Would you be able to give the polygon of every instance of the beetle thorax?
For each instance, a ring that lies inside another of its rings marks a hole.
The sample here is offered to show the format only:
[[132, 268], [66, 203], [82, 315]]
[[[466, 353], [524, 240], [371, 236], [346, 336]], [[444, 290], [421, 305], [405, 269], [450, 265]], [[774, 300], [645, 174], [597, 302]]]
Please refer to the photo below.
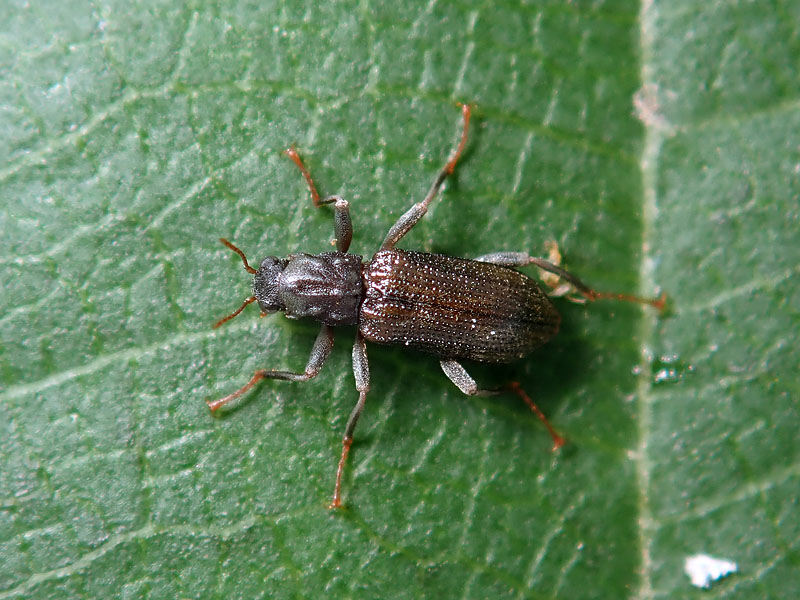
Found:
[[355, 325], [358, 321], [359, 309], [363, 294], [361, 271], [361, 256], [339, 252], [312, 255], [303, 253], [293, 254], [286, 259], [265, 258], [253, 279], [253, 292], [263, 312], [284, 311], [288, 317], [296, 318], [309, 317], [328, 325]]

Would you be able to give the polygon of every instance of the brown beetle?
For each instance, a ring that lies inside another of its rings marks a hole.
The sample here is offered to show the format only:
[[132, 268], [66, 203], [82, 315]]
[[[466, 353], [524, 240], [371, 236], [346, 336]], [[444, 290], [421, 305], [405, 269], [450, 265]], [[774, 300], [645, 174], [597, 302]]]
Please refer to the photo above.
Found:
[[[333, 347], [335, 325], [358, 325], [352, 357], [358, 400], [346, 424], [331, 508], [341, 506], [341, 478], [354, 433], [370, 386], [366, 342], [407, 346], [437, 356], [446, 375], [466, 395], [493, 395], [500, 391], [481, 389], [460, 363], [462, 359], [491, 363], [504, 363], [518, 360], [557, 334], [560, 317], [549, 298], [532, 279], [513, 268], [532, 264], [567, 282], [587, 299], [611, 298], [647, 303], [662, 309], [665, 297], [653, 301], [624, 294], [608, 294], [595, 291], [554, 263], [519, 252], [497, 252], [473, 260], [397, 249], [396, 244], [426, 213], [448, 175], [452, 173], [466, 143], [470, 112], [469, 105], [463, 104], [463, 130], [455, 151], [437, 176], [423, 201], [412, 206], [390, 229], [377, 253], [365, 264], [359, 255], [347, 253], [353, 235], [348, 202], [336, 195], [321, 199], [306, 167], [293, 147], [286, 151], [306, 179], [314, 206], [334, 203], [336, 251], [314, 255], [299, 253], [284, 258], [266, 257], [257, 270], [250, 266], [243, 252], [224, 238], [220, 241], [240, 256], [247, 271], [253, 274], [253, 294], [235, 312], [215, 323], [215, 328], [239, 314], [249, 304], [257, 300], [263, 315], [281, 310], [290, 318], [310, 317], [323, 324], [303, 373], [259, 369], [240, 390], [208, 404], [212, 412], [250, 390], [255, 384], [264, 378], [303, 381], [316, 377]], [[517, 393], [546, 425], [557, 449], [564, 443], [538, 408], [515, 382], [506, 388]]]

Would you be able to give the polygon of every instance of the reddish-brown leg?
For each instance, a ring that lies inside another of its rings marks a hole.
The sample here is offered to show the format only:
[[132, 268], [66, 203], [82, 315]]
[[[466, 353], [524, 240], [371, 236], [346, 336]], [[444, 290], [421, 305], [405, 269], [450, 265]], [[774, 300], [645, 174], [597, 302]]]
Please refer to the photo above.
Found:
[[542, 422], [549, 432], [553, 440], [553, 451], [557, 450], [565, 444], [565, 439], [554, 430], [543, 413], [521, 387], [518, 382], [511, 382], [508, 387], [509, 390], [515, 393], [523, 400]]
[[347, 252], [351, 243], [353, 232], [352, 224], [349, 212], [349, 203], [341, 197], [335, 195], [321, 198], [317, 190], [309, 171], [305, 166], [300, 157], [294, 148], [291, 147], [284, 152], [297, 166], [300, 170], [308, 185], [314, 206], [319, 207], [326, 204], [334, 204], [335, 216], [334, 228], [337, 250], [341, 252]]
[[229, 402], [239, 397], [248, 391], [253, 387], [261, 380], [267, 377], [268, 371], [263, 369], [256, 371], [250, 381], [238, 390], [222, 398], [212, 401], [207, 401], [207, 405], [212, 412], [217, 410]]
[[353, 367], [357, 390], [359, 394], [359, 398], [349, 417], [343, 438], [342, 451], [338, 464], [333, 499], [327, 508], [336, 509], [341, 508], [341, 483], [347, 458], [353, 441], [354, 430], [365, 405], [366, 395], [369, 390], [370, 382], [369, 369], [365, 341], [359, 332], [356, 338], [352, 353]]
[[558, 276], [573, 285], [578, 292], [586, 298], [591, 301], [602, 299], [612, 299], [634, 303], [647, 304], [652, 306], [662, 312], [666, 305], [666, 294], [662, 293], [658, 298], [645, 298], [630, 294], [620, 293], [599, 292], [589, 287], [579, 279], [559, 266], [541, 258], [531, 257], [529, 263]]
[[467, 139], [468, 127], [472, 108], [467, 104], [461, 104], [463, 124], [460, 140], [455, 150], [437, 176], [423, 201], [414, 205], [405, 213], [401, 216], [388, 232], [381, 246], [380, 250], [390, 249], [426, 214], [428, 206], [437, 195], [442, 185], [448, 176], [452, 174], [465, 146]]
[[334, 331], [331, 326], [323, 325], [314, 343], [304, 373], [297, 373], [286, 371], [259, 369], [254, 374], [249, 382], [233, 393], [214, 401], [206, 401], [212, 413], [224, 405], [244, 394], [260, 381], [265, 378], [292, 381], [306, 381], [316, 376], [322, 368], [333, 347], [334, 339]]
[[[440, 364], [444, 372], [451, 381], [464, 393], [471, 396], [490, 396], [499, 394], [501, 390], [489, 390], [479, 388], [476, 382], [459, 362], [450, 359], [440, 360]], [[555, 432], [542, 412], [521, 388], [517, 382], [512, 382], [507, 387], [507, 389], [519, 395], [544, 424], [552, 436], [554, 443], [554, 451], [564, 444], [564, 439]]]
[[315, 207], [319, 207], [320, 205], [321, 198], [317, 190], [309, 171], [308, 171], [294, 147], [290, 147], [284, 152], [297, 166], [301, 172], [307, 183], [312, 197], [312, 201]]
[[510, 267], [521, 267], [532, 264], [539, 268], [552, 273], [570, 284], [583, 296], [590, 301], [602, 299], [612, 299], [635, 303], [646, 304], [652, 306], [660, 311], [664, 311], [666, 304], [666, 294], [662, 293], [658, 298], [645, 298], [629, 294], [601, 292], [592, 289], [577, 277], [559, 266], [541, 258], [533, 257], [523, 252], [496, 252], [477, 257], [475, 260]]
[[331, 502], [328, 507], [330, 509], [337, 509], [341, 507], [341, 497], [340, 493], [341, 489], [341, 482], [347, 457], [353, 440], [350, 436], [343, 439], [343, 447], [337, 470], [334, 494]]

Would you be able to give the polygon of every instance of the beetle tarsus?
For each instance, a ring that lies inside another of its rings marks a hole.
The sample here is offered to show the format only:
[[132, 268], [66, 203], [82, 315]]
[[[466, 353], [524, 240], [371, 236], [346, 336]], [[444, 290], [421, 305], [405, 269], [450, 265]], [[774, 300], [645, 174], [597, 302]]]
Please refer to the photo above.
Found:
[[511, 382], [508, 387], [509, 390], [517, 394], [529, 407], [545, 426], [553, 439], [553, 446], [552, 450], [555, 451], [562, 447], [565, 444], [566, 440], [555, 431], [543, 413], [522, 388], [518, 382]]
[[256, 370], [249, 382], [236, 391], [224, 397], [214, 401], [206, 401], [209, 408], [212, 412], [214, 412], [229, 402], [239, 397], [248, 391], [261, 380], [267, 377], [269, 372], [265, 370]]
[[328, 507], [330, 509], [337, 509], [341, 508], [341, 482], [344, 470], [344, 467], [353, 441], [352, 437], [346, 436], [343, 439], [342, 451], [337, 470], [335, 486], [333, 498]]
[[298, 167], [306, 181], [312, 197], [312, 201], [315, 207], [319, 206], [321, 202], [321, 198], [317, 190], [309, 171], [305, 166], [293, 145], [288, 148], [284, 152], [295, 164]]

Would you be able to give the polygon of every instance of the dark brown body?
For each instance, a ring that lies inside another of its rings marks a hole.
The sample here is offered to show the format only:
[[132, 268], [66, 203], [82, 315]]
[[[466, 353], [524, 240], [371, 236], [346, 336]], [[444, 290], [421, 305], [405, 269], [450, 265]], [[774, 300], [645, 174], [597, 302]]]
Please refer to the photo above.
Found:
[[[248, 382], [236, 391], [208, 404], [213, 411], [244, 394], [263, 379], [306, 381], [317, 376], [333, 348], [335, 326], [347, 325], [359, 327], [352, 353], [353, 371], [358, 398], [345, 427], [331, 508], [341, 507], [340, 489], [344, 467], [353, 439], [355, 427], [364, 408], [371, 383], [366, 342], [404, 346], [436, 356], [445, 375], [466, 395], [493, 395], [500, 390], [482, 389], [459, 361], [467, 359], [489, 363], [507, 363], [521, 358], [557, 334], [561, 319], [550, 300], [534, 281], [514, 268], [532, 265], [557, 276], [590, 300], [610, 297], [663, 307], [663, 299], [647, 300], [624, 294], [606, 294], [595, 291], [555, 263], [520, 252], [501, 251], [483, 255], [476, 260], [396, 249], [396, 245], [418, 223], [454, 168], [465, 145], [470, 114], [470, 105], [462, 105], [463, 127], [460, 141], [421, 202], [415, 203], [391, 226], [377, 253], [365, 264], [362, 257], [348, 252], [353, 234], [348, 202], [339, 196], [321, 197], [299, 155], [291, 148], [286, 152], [306, 179], [314, 206], [334, 204], [335, 251], [318, 254], [294, 253], [285, 258], [266, 256], [257, 269], [250, 266], [244, 253], [224, 238], [220, 241], [240, 256], [246, 270], [253, 275], [253, 293], [236, 311], [216, 323], [215, 328], [236, 316], [250, 303], [257, 302], [263, 315], [280, 311], [290, 318], [313, 318], [322, 324], [303, 372], [258, 368]], [[518, 383], [513, 382], [505, 388], [517, 394], [545, 424], [557, 449], [565, 442]]]
[[506, 363], [521, 358], [553, 337], [558, 331], [560, 316], [549, 299], [532, 279], [514, 269], [489, 263], [442, 255], [392, 249], [379, 251], [363, 268], [365, 297], [360, 309], [359, 331], [367, 341], [383, 344], [402, 345], [429, 353], [444, 359], [466, 359], [494, 363]]

